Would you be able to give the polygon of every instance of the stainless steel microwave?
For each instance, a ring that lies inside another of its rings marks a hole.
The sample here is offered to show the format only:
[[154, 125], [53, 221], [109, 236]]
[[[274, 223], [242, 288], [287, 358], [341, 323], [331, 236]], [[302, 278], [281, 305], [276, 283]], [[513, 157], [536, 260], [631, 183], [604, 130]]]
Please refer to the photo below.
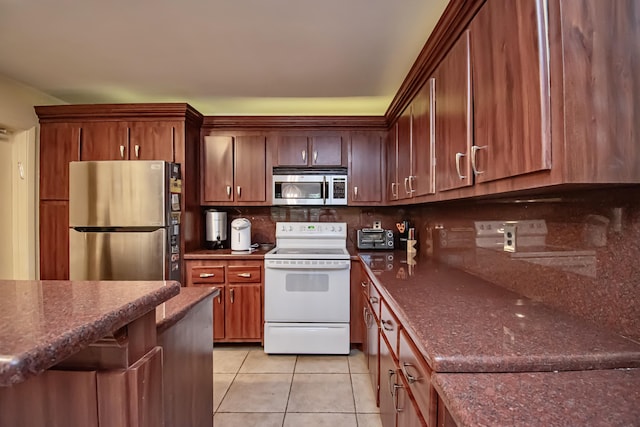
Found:
[[347, 174], [319, 174], [315, 173], [307, 174], [275, 174], [274, 170], [273, 181], [273, 205], [347, 205]]

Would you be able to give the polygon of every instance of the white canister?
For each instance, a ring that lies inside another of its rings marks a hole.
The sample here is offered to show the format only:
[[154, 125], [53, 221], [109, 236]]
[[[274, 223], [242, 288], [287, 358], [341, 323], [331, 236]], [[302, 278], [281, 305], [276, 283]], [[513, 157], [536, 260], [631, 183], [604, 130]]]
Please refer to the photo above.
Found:
[[248, 219], [244, 218], [236, 218], [231, 223], [231, 249], [234, 251], [251, 251], [251, 223]]

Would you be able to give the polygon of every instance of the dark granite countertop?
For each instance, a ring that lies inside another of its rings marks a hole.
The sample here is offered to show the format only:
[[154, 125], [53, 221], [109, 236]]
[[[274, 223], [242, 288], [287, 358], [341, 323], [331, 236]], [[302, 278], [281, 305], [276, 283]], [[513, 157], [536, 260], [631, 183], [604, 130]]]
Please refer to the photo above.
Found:
[[534, 301], [456, 269], [428, 259], [417, 259], [415, 265], [407, 265], [406, 252], [394, 250], [392, 261], [369, 273], [385, 299], [389, 300], [395, 313], [433, 370], [437, 372], [511, 372], [629, 368], [640, 367], [640, 344]]
[[215, 249], [211, 250], [203, 249], [202, 250], [192, 251], [184, 254], [184, 260], [206, 260], [210, 259], [215, 260], [263, 260], [265, 255], [268, 251], [258, 249], [252, 252], [236, 252], [229, 249]]
[[204, 299], [210, 296], [217, 297], [220, 292], [219, 288], [199, 286], [197, 287], [184, 287], [180, 288], [180, 293], [167, 301], [156, 307], [156, 319], [157, 333], [159, 334], [168, 329], [179, 321], [188, 313], [191, 308]]
[[432, 378], [433, 384], [459, 427], [474, 426], [543, 426], [547, 427], [582, 426], [640, 426], [640, 369], [614, 369], [603, 370], [533, 373], [448, 374], [434, 374]]
[[180, 285], [175, 281], [121, 282], [116, 281], [94, 282], [52, 281], [0, 281], [0, 387], [18, 383], [51, 367], [96, 341], [154, 309], [160, 304], [179, 293]]

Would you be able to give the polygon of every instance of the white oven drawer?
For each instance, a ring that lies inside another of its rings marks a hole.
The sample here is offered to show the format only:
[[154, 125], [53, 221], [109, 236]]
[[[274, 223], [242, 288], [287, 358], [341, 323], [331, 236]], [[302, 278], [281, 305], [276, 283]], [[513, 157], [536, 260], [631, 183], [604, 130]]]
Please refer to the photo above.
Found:
[[264, 329], [264, 353], [310, 354], [349, 354], [350, 348], [350, 333], [349, 324], [341, 324], [319, 323], [309, 324], [287, 323], [274, 323], [266, 322]]
[[264, 311], [265, 321], [286, 322], [349, 322], [350, 314], [350, 275], [348, 269], [275, 269], [265, 267], [265, 306]]

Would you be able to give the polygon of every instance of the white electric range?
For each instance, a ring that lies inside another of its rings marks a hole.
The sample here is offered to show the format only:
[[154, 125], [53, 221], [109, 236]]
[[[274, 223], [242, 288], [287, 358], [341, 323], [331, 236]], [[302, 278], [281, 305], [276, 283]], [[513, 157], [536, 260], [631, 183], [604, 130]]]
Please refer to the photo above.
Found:
[[350, 256], [346, 249], [347, 223], [305, 222], [277, 222], [276, 227], [276, 247], [265, 255], [265, 302], [264, 349], [266, 353], [311, 354], [348, 354], [350, 349]]

